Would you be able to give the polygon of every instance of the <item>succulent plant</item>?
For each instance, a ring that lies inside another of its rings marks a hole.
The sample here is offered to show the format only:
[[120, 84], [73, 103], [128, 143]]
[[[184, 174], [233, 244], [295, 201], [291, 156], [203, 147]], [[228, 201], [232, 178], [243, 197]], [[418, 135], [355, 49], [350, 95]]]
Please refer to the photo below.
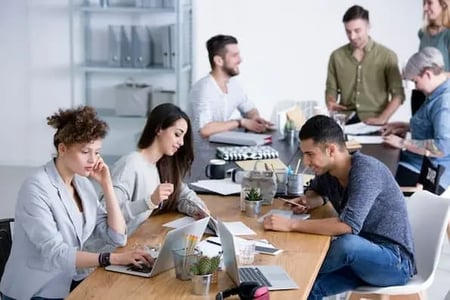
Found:
[[247, 191], [245, 199], [249, 201], [258, 201], [262, 199], [262, 196], [258, 189], [254, 187], [252, 187]]
[[204, 275], [211, 274], [215, 272], [219, 266], [220, 262], [220, 255], [216, 255], [218, 256], [211, 257], [211, 258], [207, 256], [201, 256], [198, 261], [191, 266], [190, 270], [193, 275]]
[[295, 122], [293, 120], [287, 119], [285, 125], [285, 129], [286, 131], [295, 130]]

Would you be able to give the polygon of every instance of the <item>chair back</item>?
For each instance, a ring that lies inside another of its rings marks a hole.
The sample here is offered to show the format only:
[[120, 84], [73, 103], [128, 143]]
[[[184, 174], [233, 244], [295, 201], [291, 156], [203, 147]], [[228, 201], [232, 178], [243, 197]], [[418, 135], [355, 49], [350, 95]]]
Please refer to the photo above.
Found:
[[12, 244], [12, 239], [11, 228], [10, 223], [14, 221], [15, 220], [10, 218], [8, 219], [0, 219], [0, 281], [3, 274], [4, 268], [8, 259], [10, 252]]
[[424, 190], [430, 191], [435, 194], [440, 194], [441, 192], [440, 183], [440, 179], [445, 170], [445, 166], [439, 165], [435, 166], [428, 156], [424, 156], [421, 168], [421, 171], [418, 179], [418, 183], [422, 185]]
[[427, 191], [418, 191], [406, 200], [406, 204], [410, 222], [412, 227], [412, 234], [414, 239], [415, 249], [415, 257], [418, 274], [423, 278], [427, 278], [433, 275], [437, 267], [442, 248], [443, 243], [450, 214], [450, 200], [431, 193]]

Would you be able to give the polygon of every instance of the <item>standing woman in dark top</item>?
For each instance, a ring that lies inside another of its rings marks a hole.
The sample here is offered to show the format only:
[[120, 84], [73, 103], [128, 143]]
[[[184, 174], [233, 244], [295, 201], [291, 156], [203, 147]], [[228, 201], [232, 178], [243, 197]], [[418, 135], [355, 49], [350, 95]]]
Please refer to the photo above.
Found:
[[[420, 29], [418, 34], [420, 42], [419, 47], [419, 51], [426, 47], [433, 47], [439, 50], [443, 54], [445, 68], [444, 69], [448, 77], [450, 74], [450, 0], [423, 0], [423, 16], [424, 26]], [[425, 100], [425, 95], [420, 91], [415, 88], [412, 92], [411, 100], [412, 104], [412, 114], [414, 114], [423, 103]]]

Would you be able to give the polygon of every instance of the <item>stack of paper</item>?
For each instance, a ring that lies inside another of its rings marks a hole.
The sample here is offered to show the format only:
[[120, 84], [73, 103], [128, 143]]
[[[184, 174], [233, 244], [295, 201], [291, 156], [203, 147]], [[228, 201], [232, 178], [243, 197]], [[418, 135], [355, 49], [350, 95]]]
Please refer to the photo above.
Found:
[[382, 126], [378, 125], [369, 125], [362, 122], [361, 122], [353, 124], [347, 125], [346, 124], [344, 130], [345, 134], [350, 135], [366, 135], [371, 133], [378, 132], [381, 130]]

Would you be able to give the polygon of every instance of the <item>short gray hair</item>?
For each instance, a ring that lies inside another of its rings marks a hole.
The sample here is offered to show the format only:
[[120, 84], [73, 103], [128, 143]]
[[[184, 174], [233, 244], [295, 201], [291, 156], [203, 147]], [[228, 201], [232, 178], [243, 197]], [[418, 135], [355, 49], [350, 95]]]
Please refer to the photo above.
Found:
[[403, 70], [403, 77], [408, 80], [412, 80], [416, 76], [420, 75], [424, 70], [429, 69], [433, 69], [434, 72], [438, 74], [443, 71], [445, 66], [443, 56], [441, 52], [437, 49], [433, 47], [426, 47], [411, 56]]

